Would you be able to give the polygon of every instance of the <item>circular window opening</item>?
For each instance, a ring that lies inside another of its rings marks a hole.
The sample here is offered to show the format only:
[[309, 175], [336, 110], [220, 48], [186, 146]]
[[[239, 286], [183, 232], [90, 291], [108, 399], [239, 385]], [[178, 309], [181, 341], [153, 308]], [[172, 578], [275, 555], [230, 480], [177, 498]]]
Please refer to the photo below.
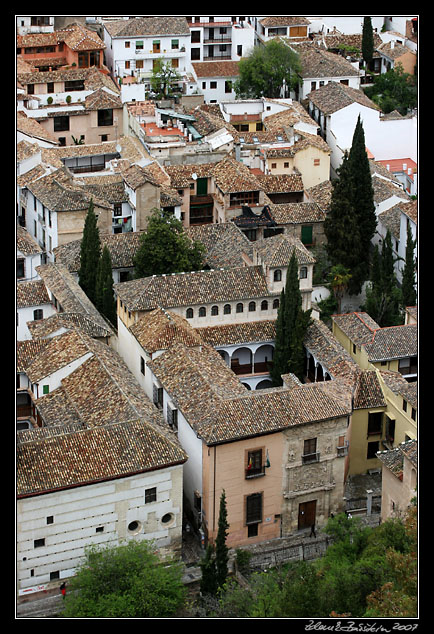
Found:
[[167, 524], [173, 521], [174, 517], [172, 513], [166, 513], [161, 519], [161, 520], [163, 524]]
[[136, 534], [140, 532], [140, 527], [141, 529], [140, 523], [137, 521], [133, 521], [128, 524], [128, 529], [130, 533]]

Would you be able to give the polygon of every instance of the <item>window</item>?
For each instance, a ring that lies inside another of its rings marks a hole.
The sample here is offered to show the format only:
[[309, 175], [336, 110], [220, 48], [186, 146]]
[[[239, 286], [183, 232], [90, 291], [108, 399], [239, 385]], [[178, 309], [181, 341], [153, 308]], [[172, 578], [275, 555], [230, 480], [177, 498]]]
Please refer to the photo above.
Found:
[[145, 361], [143, 357], [140, 357], [140, 371], [142, 375], [145, 375]]
[[376, 442], [368, 442], [367, 453], [367, 458], [369, 459], [376, 458], [376, 454], [379, 450], [379, 441], [374, 441]]
[[54, 93], [54, 82], [48, 82], [47, 85], [47, 93], [49, 94]]
[[45, 546], [45, 538], [40, 538], [42, 539], [38, 539], [34, 540], [34, 548], [42, 547]]
[[96, 533], [100, 533], [104, 532], [104, 528], [103, 526], [99, 526], [98, 528], [97, 526], [95, 531]]
[[163, 406], [163, 388], [157, 386], [157, 385], [153, 384], [153, 402], [157, 407], [161, 409]]
[[243, 308], [244, 308], [242, 303], [237, 303], [236, 307], [236, 311], [237, 313], [241, 313], [243, 312]]
[[256, 310], [256, 302], [253, 301], [249, 303], [248, 308], [249, 312], [257, 311]]
[[279, 299], [275, 299], [274, 301], [273, 299], [273, 309], [278, 309], [279, 307], [279, 303], [280, 305]]
[[212, 306], [211, 311], [211, 315], [213, 316], [217, 316], [219, 313], [219, 307], [217, 306]]
[[307, 267], [303, 266], [304, 267], [300, 267], [300, 276], [299, 274], [300, 279], [306, 279], [307, 277]]
[[33, 312], [33, 319], [36, 320], [42, 320], [43, 318], [43, 310], [41, 309], [35, 309]]
[[170, 427], [175, 430], [178, 430], [178, 410], [170, 405], [171, 404], [167, 404], [167, 408], [166, 412], [167, 416], [167, 421]]
[[54, 516], [47, 516], [46, 521], [46, 523], [47, 525], [55, 523], [54, 522]]
[[70, 127], [69, 126], [69, 116], [56, 116], [58, 117], [54, 117], [54, 130], [55, 132], [60, 131], [69, 131]]
[[224, 314], [231, 314], [231, 306], [230, 304], [226, 304], [224, 307]]
[[52, 571], [54, 572], [50, 572], [50, 581], [59, 579], [60, 577], [60, 571]]
[[85, 89], [84, 80], [71, 80], [69, 81], [65, 81], [65, 92], [70, 91], [76, 91], [83, 90]]
[[44, 395], [49, 393], [49, 385], [43, 385], [43, 393]]
[[251, 495], [247, 496], [246, 501], [246, 524], [257, 524], [262, 522], [262, 493], [256, 493]]
[[306, 464], [319, 461], [320, 454], [317, 451], [317, 438], [308, 439], [304, 440], [304, 447], [303, 451], [302, 460], [303, 464]]
[[[160, 42], [159, 40], [155, 40], [154, 42], [153, 40], [153, 53], [160, 53]], [[142, 49], [143, 47], [143, 42], [142, 44]], [[137, 46], [136, 47], [137, 49]]]
[[157, 499], [157, 491], [156, 487], [152, 487], [154, 488], [146, 489], [145, 492], [145, 504], [151, 503], [156, 501]]
[[407, 403], [405, 399], [403, 399], [403, 401], [402, 408], [404, 412], [407, 412]]
[[313, 162], [314, 166], [319, 166], [320, 164], [320, 160], [319, 158], [315, 158]]
[[263, 464], [262, 457], [262, 448], [257, 450], [247, 452], [247, 465], [245, 471], [245, 477], [248, 478], [256, 477], [265, 475], [265, 468]]
[[277, 281], [281, 281], [282, 279], [282, 272], [280, 269], [276, 269], [274, 272], [273, 278], [275, 282]]
[[217, 82], [215, 81], [211, 81], [210, 84], [210, 89], [216, 89], [217, 87]]
[[142, 50], [144, 47], [144, 42], [142, 41], [136, 41], [135, 45], [136, 51], [137, 49]]
[[125, 41], [125, 48], [130, 48], [130, 43], [129, 41]]
[[98, 110], [98, 126], [106, 126], [113, 125], [113, 109], [100, 109], [102, 110]]
[[368, 420], [368, 436], [375, 434], [381, 434], [382, 430], [382, 422], [383, 412], [378, 412], [376, 413], [369, 413]]
[[268, 302], [267, 300], [263, 300], [261, 303], [261, 309], [262, 311], [267, 310], [268, 310]]
[[171, 41], [171, 45], [172, 49], [179, 49], [179, 40], [177, 39], [175, 39]]
[[142, 60], [136, 60], [135, 67], [136, 65], [136, 69], [143, 69], [144, 65], [144, 61]]
[[231, 93], [232, 91], [232, 81], [228, 80], [226, 80], [225, 83], [225, 93]]
[[303, 225], [301, 228], [301, 240], [304, 245], [312, 245], [313, 243], [313, 225]]
[[199, 317], [205, 317], [206, 315], [206, 308], [204, 307], [200, 307], [199, 310]]
[[125, 62], [125, 69], [129, 70], [130, 68], [130, 62], [131, 61], [127, 60]]
[[186, 318], [188, 319], [192, 319], [193, 317], [193, 310], [192, 308], [188, 308], [186, 311]]
[[23, 259], [17, 259], [17, 278], [24, 278], [25, 276], [25, 260]]
[[113, 213], [114, 217], [117, 217], [122, 215], [122, 203], [114, 203]]

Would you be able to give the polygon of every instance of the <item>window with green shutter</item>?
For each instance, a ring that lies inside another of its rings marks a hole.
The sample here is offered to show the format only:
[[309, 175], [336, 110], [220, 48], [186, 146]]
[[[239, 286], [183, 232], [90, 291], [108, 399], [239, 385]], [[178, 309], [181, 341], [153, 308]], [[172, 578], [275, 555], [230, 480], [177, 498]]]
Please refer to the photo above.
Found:
[[306, 245], [310, 245], [313, 244], [313, 226], [311, 225], [303, 225], [301, 229], [301, 239], [302, 243]]

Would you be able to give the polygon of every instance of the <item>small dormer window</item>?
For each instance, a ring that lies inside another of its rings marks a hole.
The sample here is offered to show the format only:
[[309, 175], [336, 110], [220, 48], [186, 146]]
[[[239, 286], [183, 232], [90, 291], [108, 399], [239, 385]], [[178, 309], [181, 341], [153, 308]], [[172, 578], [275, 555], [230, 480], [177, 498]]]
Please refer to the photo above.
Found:
[[276, 269], [274, 272], [274, 281], [277, 282], [278, 282], [282, 280], [282, 272], [280, 269]]
[[300, 279], [306, 279], [307, 277], [307, 267], [303, 266], [304, 267], [300, 267]]

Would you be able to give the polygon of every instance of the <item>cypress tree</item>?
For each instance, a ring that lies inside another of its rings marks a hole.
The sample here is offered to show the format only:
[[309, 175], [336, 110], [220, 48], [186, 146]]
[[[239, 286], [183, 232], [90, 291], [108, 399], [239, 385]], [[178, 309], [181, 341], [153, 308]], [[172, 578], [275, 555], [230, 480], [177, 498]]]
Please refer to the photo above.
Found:
[[416, 305], [417, 299], [415, 276], [415, 262], [414, 255], [416, 243], [413, 239], [410, 227], [407, 225], [407, 238], [405, 260], [402, 279], [402, 304], [403, 308]]
[[351, 201], [358, 226], [359, 244], [357, 251], [359, 262], [357, 267], [351, 270], [352, 277], [349, 284], [349, 294], [360, 294], [363, 283], [369, 278], [369, 261], [371, 249], [371, 241], [375, 233], [377, 225], [377, 220], [375, 212], [374, 197], [369, 161], [366, 150], [365, 137], [362, 123], [359, 114], [353, 137], [352, 144], [348, 158], [350, 177], [350, 188]]
[[116, 305], [113, 290], [112, 263], [110, 253], [106, 244], [104, 246], [101, 257], [98, 264], [96, 291], [96, 306], [101, 313], [114, 325], [116, 325]]
[[270, 374], [274, 386], [282, 385], [281, 375], [292, 372], [302, 381], [304, 366], [304, 350], [303, 343], [307, 328], [310, 322], [311, 310], [305, 312], [302, 308], [302, 299], [299, 285], [298, 264], [294, 249], [288, 265], [285, 287], [282, 291], [276, 324], [275, 350], [273, 358], [273, 367]]
[[201, 568], [201, 573], [200, 590], [202, 594], [209, 594], [215, 596], [218, 589], [216, 577], [216, 565], [214, 555], [214, 548], [212, 544], [208, 544], [204, 556], [199, 563], [199, 567]]
[[92, 303], [96, 304], [96, 281], [98, 265], [101, 250], [99, 232], [97, 225], [97, 218], [94, 211], [93, 199], [91, 199], [85, 221], [80, 249], [79, 285], [83, 290]]
[[229, 525], [227, 521], [227, 512], [225, 491], [223, 490], [220, 498], [220, 502], [218, 526], [218, 531], [216, 539], [216, 546], [215, 550], [216, 560], [216, 582], [219, 589], [224, 586], [228, 573], [228, 563], [229, 557], [228, 552], [228, 548], [226, 544], [227, 532]]
[[374, 53], [374, 41], [371, 17], [364, 17], [363, 23], [362, 36], [362, 53], [363, 59], [368, 66], [371, 61]]

